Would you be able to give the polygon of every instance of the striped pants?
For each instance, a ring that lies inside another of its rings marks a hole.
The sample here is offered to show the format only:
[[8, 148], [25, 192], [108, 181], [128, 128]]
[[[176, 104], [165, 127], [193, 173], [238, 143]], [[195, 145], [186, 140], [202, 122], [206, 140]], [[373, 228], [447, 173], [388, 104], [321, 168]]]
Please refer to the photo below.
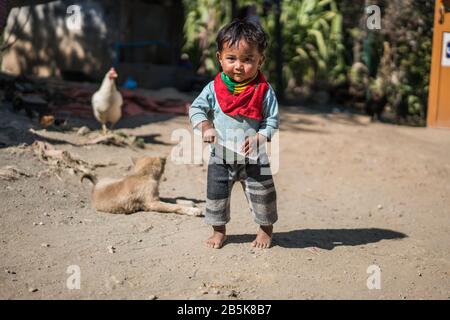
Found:
[[212, 154], [210, 158], [208, 166], [207, 185], [207, 194], [205, 220], [207, 224], [215, 226], [224, 225], [230, 221], [230, 197], [233, 186], [236, 181], [240, 181], [243, 188], [255, 222], [260, 225], [273, 225], [278, 219], [275, 187], [268, 161], [263, 164], [259, 159], [257, 163], [228, 164], [222, 159]]

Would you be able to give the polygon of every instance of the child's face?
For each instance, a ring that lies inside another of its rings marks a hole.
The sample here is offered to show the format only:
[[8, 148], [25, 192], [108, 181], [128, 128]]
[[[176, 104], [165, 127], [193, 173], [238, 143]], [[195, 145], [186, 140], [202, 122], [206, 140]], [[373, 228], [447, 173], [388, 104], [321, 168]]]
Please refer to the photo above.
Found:
[[249, 43], [242, 38], [234, 47], [229, 47], [227, 42], [224, 43], [222, 51], [217, 52], [217, 57], [224, 73], [236, 82], [242, 82], [250, 79], [255, 76], [265, 59], [264, 55], [259, 52], [257, 46]]

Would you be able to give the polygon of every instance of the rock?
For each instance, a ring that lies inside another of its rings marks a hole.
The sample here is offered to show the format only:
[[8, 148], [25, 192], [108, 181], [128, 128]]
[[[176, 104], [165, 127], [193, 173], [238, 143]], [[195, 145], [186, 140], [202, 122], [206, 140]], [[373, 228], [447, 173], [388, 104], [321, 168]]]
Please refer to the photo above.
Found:
[[50, 247], [50, 244], [45, 243], [41, 243], [41, 246], [44, 247]]
[[112, 246], [108, 246], [107, 248], [110, 254], [111, 252], [111, 254], [115, 253], [116, 248]]
[[148, 300], [156, 300], [159, 298], [155, 295], [150, 295], [148, 298]]
[[383, 207], [380, 203], [377, 207], [379, 210], [383, 209]]
[[240, 293], [234, 290], [230, 290], [232, 291], [228, 291], [227, 294], [228, 297], [238, 297], [239, 294]]
[[88, 127], [84, 126], [80, 128], [79, 128], [77, 132], [77, 135], [79, 135], [83, 136], [89, 133], [90, 131], [90, 129]]
[[142, 232], [140, 233], [146, 233], [153, 229], [153, 226], [151, 225], [149, 226], [144, 227], [138, 231]]
[[39, 290], [36, 288], [29, 288], [28, 291], [31, 293], [36, 292]]

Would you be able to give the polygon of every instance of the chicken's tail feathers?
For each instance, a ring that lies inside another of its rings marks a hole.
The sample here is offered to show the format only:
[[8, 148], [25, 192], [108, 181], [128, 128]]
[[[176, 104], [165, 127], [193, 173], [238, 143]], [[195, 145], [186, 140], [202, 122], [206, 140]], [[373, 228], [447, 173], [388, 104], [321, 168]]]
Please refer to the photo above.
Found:
[[90, 173], [86, 173], [82, 175], [80, 179], [80, 182], [83, 183], [83, 180], [86, 179], [90, 181], [93, 185], [96, 185], [98, 181], [97, 177], [94, 175]]

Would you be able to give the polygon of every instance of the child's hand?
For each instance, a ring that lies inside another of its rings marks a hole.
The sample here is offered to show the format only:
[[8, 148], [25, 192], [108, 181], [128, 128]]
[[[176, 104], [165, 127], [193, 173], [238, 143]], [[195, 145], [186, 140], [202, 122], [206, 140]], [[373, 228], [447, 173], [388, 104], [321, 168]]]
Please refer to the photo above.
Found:
[[247, 137], [241, 147], [241, 152], [243, 152], [247, 158], [250, 155], [256, 155], [259, 148], [266, 140], [265, 136], [258, 133], [257, 135]]
[[216, 135], [216, 131], [212, 125], [209, 121], [205, 121], [201, 123], [201, 127], [202, 133], [203, 142], [210, 143], [215, 143], [217, 140]]

